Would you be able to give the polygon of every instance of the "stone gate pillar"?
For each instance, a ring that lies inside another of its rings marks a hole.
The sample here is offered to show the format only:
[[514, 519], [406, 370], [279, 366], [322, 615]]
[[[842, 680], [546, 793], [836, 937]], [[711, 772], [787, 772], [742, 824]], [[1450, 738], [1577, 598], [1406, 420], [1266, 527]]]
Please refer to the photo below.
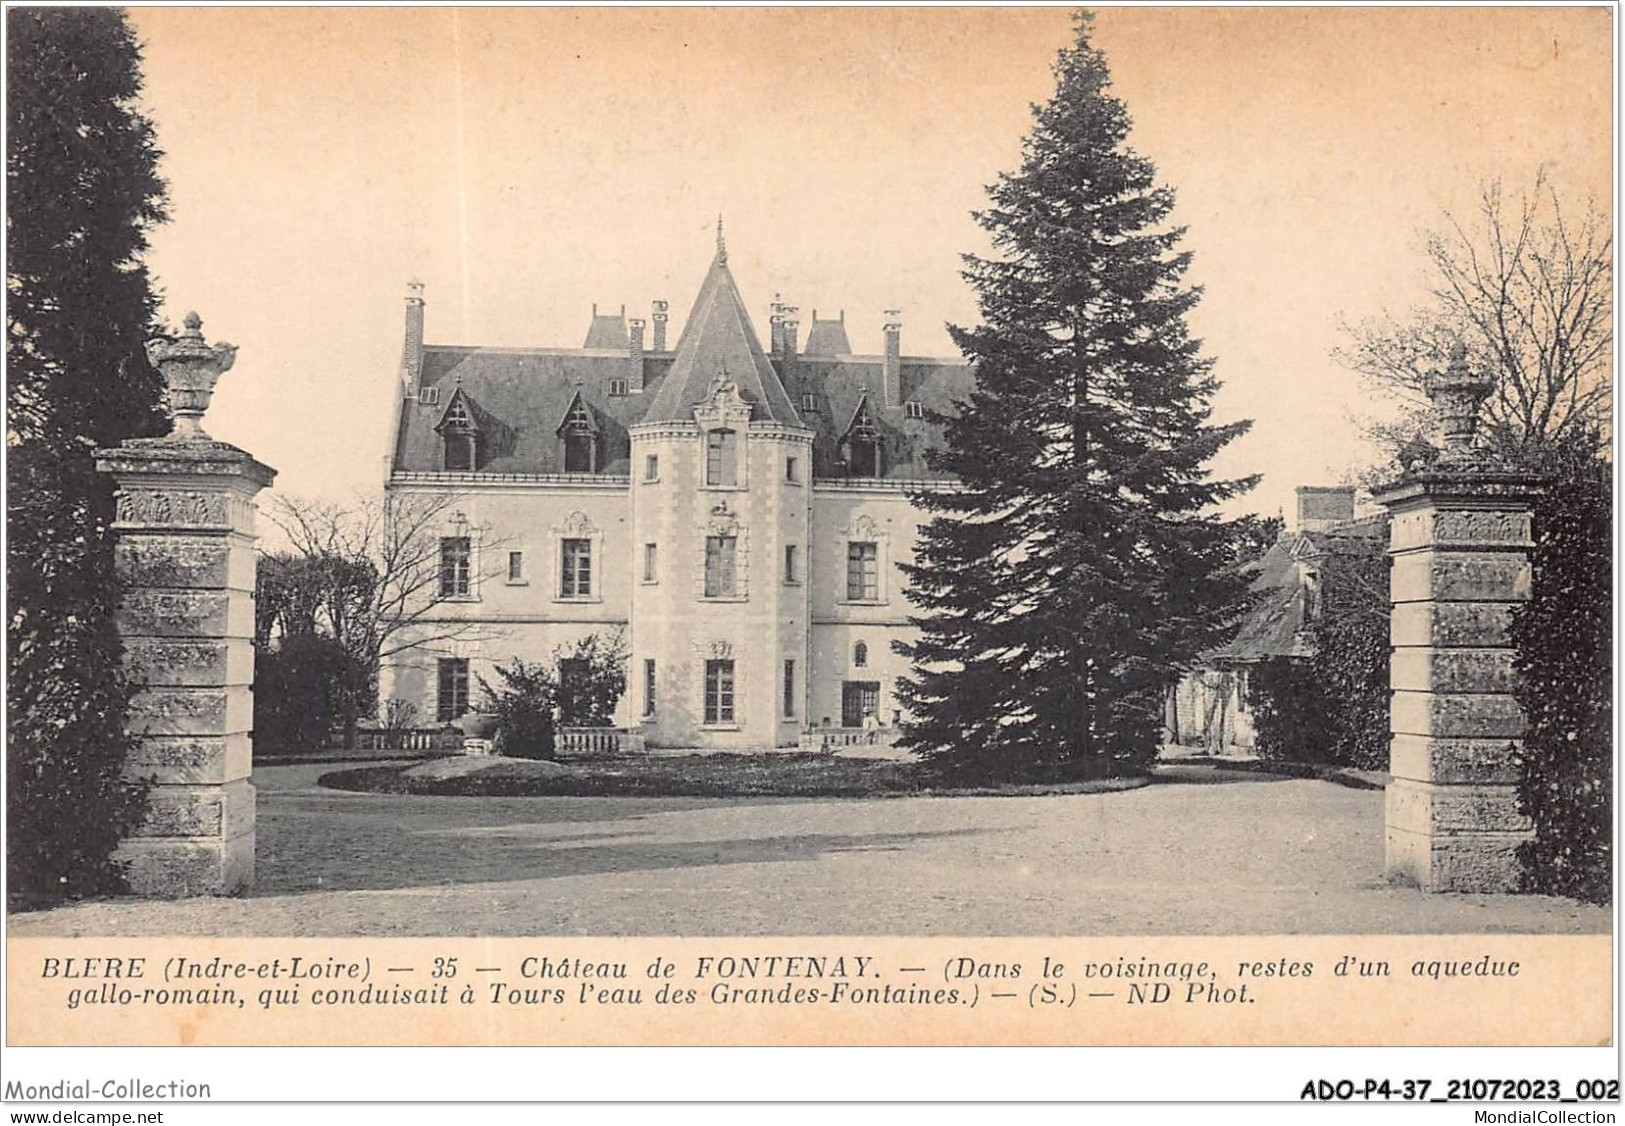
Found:
[[166, 438], [133, 440], [97, 452], [97, 467], [116, 481], [115, 561], [122, 588], [118, 619], [128, 673], [139, 687], [125, 722], [136, 743], [124, 770], [127, 777], [152, 781], [148, 813], [117, 852], [135, 894], [159, 897], [232, 894], [246, 889], [253, 880], [255, 795], [250, 782], [255, 571], [254, 495], [274, 478], [274, 472], [238, 448], [211, 439], [199, 424], [219, 376], [233, 365], [235, 346], [204, 343], [200, 319], [192, 312], [179, 339], [149, 343], [148, 356], [163, 376], [175, 427]]
[[1507, 637], [1511, 611], [1531, 593], [1531, 502], [1538, 491], [1536, 479], [1501, 464], [1473, 446], [1478, 409], [1491, 388], [1489, 380], [1469, 370], [1463, 349], [1457, 348], [1448, 367], [1430, 377], [1427, 390], [1443, 420], [1445, 447], [1435, 458], [1414, 458], [1402, 477], [1373, 496], [1391, 512], [1391, 781], [1386, 793], [1386, 866], [1389, 876], [1430, 891], [1507, 892], [1519, 887], [1518, 846], [1533, 836], [1529, 820], [1519, 812], [1513, 752], [1526, 724], [1513, 695], [1513, 650]]

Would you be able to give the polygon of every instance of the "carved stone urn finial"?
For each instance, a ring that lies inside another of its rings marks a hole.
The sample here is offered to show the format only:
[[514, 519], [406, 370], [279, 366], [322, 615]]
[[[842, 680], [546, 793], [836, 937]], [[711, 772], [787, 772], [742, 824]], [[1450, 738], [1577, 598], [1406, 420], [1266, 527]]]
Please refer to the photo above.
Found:
[[203, 339], [201, 317], [194, 311], [184, 316], [184, 332], [175, 340], [154, 339], [147, 343], [147, 357], [164, 379], [166, 400], [174, 421], [169, 440], [180, 442], [208, 440], [209, 436], [202, 430], [201, 419], [209, 405], [219, 376], [232, 367], [237, 349], [235, 345], [222, 342], [210, 345]]
[[1474, 461], [1474, 440], [1477, 432], [1480, 408], [1493, 389], [1494, 379], [1486, 372], [1474, 369], [1469, 361], [1465, 344], [1459, 340], [1454, 344], [1447, 364], [1429, 373], [1425, 381], [1424, 388], [1440, 418], [1444, 444], [1443, 458], [1455, 461]]

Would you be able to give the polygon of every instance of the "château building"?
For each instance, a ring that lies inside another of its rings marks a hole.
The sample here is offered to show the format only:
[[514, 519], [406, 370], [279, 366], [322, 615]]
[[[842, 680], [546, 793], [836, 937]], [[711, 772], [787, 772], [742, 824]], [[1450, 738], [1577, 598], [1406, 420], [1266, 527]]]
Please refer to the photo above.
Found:
[[940, 414], [968, 395], [973, 378], [964, 360], [904, 356], [897, 315], [889, 311], [880, 354], [854, 354], [843, 320], [814, 316], [803, 347], [796, 308], [775, 301], [765, 350], [730, 271], [719, 222], [715, 255], [674, 346], [668, 348], [667, 302], [654, 301], [650, 323], [595, 308], [581, 348], [499, 348], [424, 343], [425, 305], [420, 285], [407, 297], [403, 385], [388, 478], [390, 491], [448, 497], [440, 534], [439, 592], [422, 628], [444, 633], [447, 620], [477, 625], [459, 637], [405, 653], [383, 671], [382, 698], [412, 701], [424, 716], [447, 722], [478, 701], [478, 676], [515, 657], [537, 662], [584, 637], [622, 629], [630, 659], [617, 725], [639, 728], [649, 747], [792, 746], [809, 726], [861, 726], [867, 714], [892, 725], [902, 712], [894, 688], [907, 666], [891, 646], [912, 633], [900, 564], [910, 562], [923, 513], [909, 502], [909, 491], [953, 486], [927, 467], [926, 453], [941, 442]]

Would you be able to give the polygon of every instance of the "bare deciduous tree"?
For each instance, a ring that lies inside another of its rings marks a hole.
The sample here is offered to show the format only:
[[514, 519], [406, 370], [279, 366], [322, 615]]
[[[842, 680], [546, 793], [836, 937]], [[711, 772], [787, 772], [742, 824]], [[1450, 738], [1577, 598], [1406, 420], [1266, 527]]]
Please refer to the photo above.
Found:
[[1426, 234], [1424, 248], [1432, 279], [1432, 302], [1401, 319], [1387, 315], [1344, 328], [1351, 341], [1336, 357], [1402, 403], [1406, 416], [1399, 425], [1372, 426], [1373, 436], [1398, 444], [1427, 424], [1430, 413], [1423, 386], [1428, 372], [1443, 365], [1457, 340], [1465, 344], [1471, 359], [1496, 376], [1495, 388], [1483, 411], [1492, 439], [1513, 449], [1548, 446], [1589, 428], [1606, 429], [1611, 409], [1612, 245], [1610, 224], [1591, 202], [1575, 217], [1541, 173], [1515, 206], [1506, 200], [1499, 180], [1482, 187], [1477, 216], [1467, 222], [1447, 212], [1443, 226]]
[[497, 543], [461, 515], [462, 498], [453, 492], [386, 493], [363, 495], [347, 504], [278, 497], [268, 506], [267, 517], [284, 532], [294, 552], [307, 559], [336, 562], [347, 566], [312, 569], [311, 574], [346, 573], [354, 569], [368, 569], [374, 580], [367, 586], [356, 584], [310, 593], [309, 600], [320, 607], [323, 626], [375, 678], [381, 668], [411, 651], [442, 652], [454, 643], [477, 643], [498, 635], [488, 624], [466, 618], [454, 608], [467, 598], [459, 584], [448, 582], [442, 541], [455, 533], [478, 541], [480, 549], [468, 565], [477, 570], [463, 573], [467, 584], [475, 585], [488, 576], [478, 560], [498, 558]]

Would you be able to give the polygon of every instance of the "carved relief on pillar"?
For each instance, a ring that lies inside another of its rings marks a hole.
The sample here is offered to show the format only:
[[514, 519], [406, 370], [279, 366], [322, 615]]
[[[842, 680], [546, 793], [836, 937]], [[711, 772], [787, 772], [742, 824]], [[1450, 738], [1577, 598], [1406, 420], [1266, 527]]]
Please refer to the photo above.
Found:
[[1487, 509], [1436, 509], [1426, 508], [1397, 513], [1391, 523], [1391, 546], [1395, 551], [1432, 546], [1439, 547], [1527, 548], [1532, 546], [1530, 512]]
[[1504, 544], [1524, 547], [1531, 546], [1530, 536], [1531, 514], [1527, 512], [1478, 510], [1452, 511], [1447, 510], [1434, 513], [1433, 534], [1436, 543], [1471, 543]]
[[165, 490], [146, 488], [120, 489], [117, 498], [116, 524], [128, 527], [176, 527], [252, 531], [253, 506], [245, 499], [222, 492], [205, 492], [193, 490]]

